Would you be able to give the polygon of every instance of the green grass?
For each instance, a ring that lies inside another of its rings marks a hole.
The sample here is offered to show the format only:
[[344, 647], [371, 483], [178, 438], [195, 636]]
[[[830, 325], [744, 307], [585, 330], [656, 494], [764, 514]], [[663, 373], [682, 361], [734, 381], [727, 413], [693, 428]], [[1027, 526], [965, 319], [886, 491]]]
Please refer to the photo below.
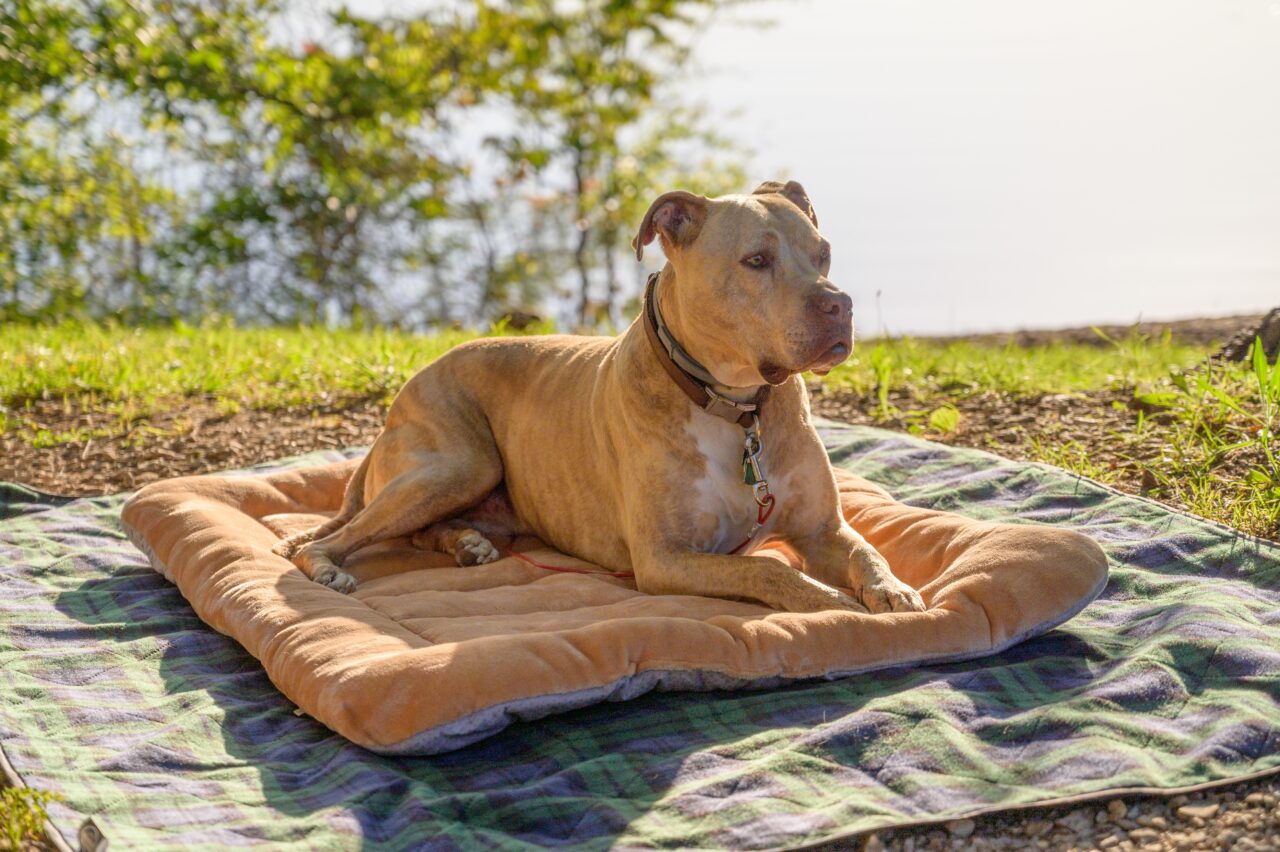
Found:
[[1030, 347], [996, 346], [960, 341], [874, 340], [859, 343], [850, 359], [831, 372], [826, 380], [829, 385], [865, 394], [907, 390], [920, 399], [988, 390], [1018, 394], [1062, 393], [1129, 388], [1167, 378], [1171, 368], [1185, 368], [1205, 359], [1206, 348], [1174, 343], [1168, 335], [1150, 338], [1135, 335], [1103, 346], [1064, 343]]
[[[465, 332], [449, 332], [426, 336], [383, 330], [364, 332], [317, 329], [239, 329], [225, 326], [130, 329], [121, 327], [69, 323], [49, 326], [12, 325], [0, 330], [0, 362], [10, 367], [0, 372], [0, 403], [15, 411], [33, 400], [67, 400], [81, 406], [144, 414], [176, 396], [213, 395], [231, 404], [267, 408], [300, 405], [343, 398], [392, 395], [411, 374], [454, 345], [478, 335]], [[1115, 350], [1079, 345], [1059, 345], [1025, 349], [958, 343], [904, 341], [861, 343], [850, 360], [827, 376], [831, 385], [865, 393], [880, 386], [932, 395], [988, 389], [1014, 393], [1065, 392], [1134, 385], [1166, 375], [1171, 365], [1190, 365], [1204, 356], [1200, 348], [1176, 345], [1166, 340], [1121, 343]]]
[[1162, 386], [1136, 392], [1136, 399], [1156, 415], [1155, 425], [1149, 427], [1145, 412], [1134, 427], [1135, 438], [1140, 441], [1148, 428], [1159, 429], [1160, 453], [1157, 459], [1139, 462], [1163, 495], [1168, 495], [1199, 514], [1257, 534], [1280, 539], [1280, 364], [1269, 365], [1263, 356], [1260, 343], [1255, 343], [1250, 363], [1242, 365], [1209, 364], [1189, 372], [1174, 372]]
[[471, 332], [449, 332], [426, 336], [384, 330], [367, 332], [296, 328], [274, 329], [238, 329], [231, 326], [140, 328], [71, 323], [47, 326], [12, 325], [0, 330], [0, 361], [11, 367], [0, 373], [0, 402], [13, 409], [35, 399], [66, 399], [91, 406], [128, 402], [143, 410], [164, 399], [194, 395], [214, 395], [244, 404], [267, 408], [305, 404], [336, 397], [393, 394], [409, 375], [459, 342], [478, 336]]

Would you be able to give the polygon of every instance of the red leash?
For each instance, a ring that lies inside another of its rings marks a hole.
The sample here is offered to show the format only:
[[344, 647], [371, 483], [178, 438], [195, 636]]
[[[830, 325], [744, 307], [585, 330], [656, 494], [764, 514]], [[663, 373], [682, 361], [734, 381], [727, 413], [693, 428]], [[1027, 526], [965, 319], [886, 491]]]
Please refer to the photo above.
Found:
[[736, 554], [748, 545], [771, 515], [776, 504], [776, 498], [768, 491], [766, 486], [763, 497], [757, 500], [758, 505], [757, 522], [751, 534], [742, 542], [730, 551], [729, 555]]

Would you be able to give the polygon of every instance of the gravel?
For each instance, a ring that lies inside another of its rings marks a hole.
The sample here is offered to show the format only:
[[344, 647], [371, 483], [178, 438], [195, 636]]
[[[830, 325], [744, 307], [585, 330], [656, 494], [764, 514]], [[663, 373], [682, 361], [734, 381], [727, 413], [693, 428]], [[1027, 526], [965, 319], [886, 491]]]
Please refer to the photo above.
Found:
[[1118, 850], [1261, 850], [1280, 850], [1280, 774], [1247, 782], [1230, 784], [1189, 795], [1104, 798], [1085, 804], [1016, 811], [947, 822], [943, 825], [872, 833], [861, 840], [865, 851], [896, 850], [911, 852], [922, 850]]

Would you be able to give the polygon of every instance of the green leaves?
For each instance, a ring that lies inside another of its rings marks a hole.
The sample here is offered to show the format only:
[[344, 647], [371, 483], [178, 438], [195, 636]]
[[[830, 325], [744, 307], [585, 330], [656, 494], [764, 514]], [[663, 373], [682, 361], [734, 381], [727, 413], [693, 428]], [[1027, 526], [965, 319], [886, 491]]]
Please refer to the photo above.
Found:
[[6, 843], [4, 848], [16, 852], [24, 848], [24, 841], [30, 840], [34, 841], [42, 836], [47, 816], [46, 807], [49, 802], [61, 799], [58, 794], [27, 788], [6, 787], [0, 790], [0, 839]]
[[1260, 338], [1255, 337], [1251, 352], [1251, 361], [1260, 399], [1265, 407], [1270, 408], [1280, 406], [1280, 361], [1275, 365], [1270, 365], [1268, 361], [1265, 348]]
[[[622, 299], [614, 266], [649, 195], [672, 184], [718, 193], [741, 185], [741, 169], [722, 159], [711, 167], [687, 160], [692, 145], [726, 152], [691, 110], [653, 108], [660, 89], [682, 67], [695, 14], [715, 7], [713, 0], [590, 0], [572, 5], [520, 0], [434, 5], [413, 17], [368, 19], [343, 6], [323, 20], [314, 41], [293, 40], [272, 25], [285, 6], [273, 0], [25, 0], [0, 9], [0, 318], [47, 317], [72, 312], [160, 319], [217, 310], [256, 320], [315, 320], [323, 305], [336, 305], [341, 317], [406, 318], [385, 292], [417, 288], [419, 310], [406, 322], [480, 320], [565, 287], [570, 266], [577, 270], [584, 307], [591, 287], [612, 306]], [[478, 122], [498, 127], [485, 147], [468, 143]]]
[[952, 433], [959, 427], [960, 419], [960, 413], [954, 406], [944, 405], [933, 410], [928, 417], [928, 425], [930, 429], [943, 433]]

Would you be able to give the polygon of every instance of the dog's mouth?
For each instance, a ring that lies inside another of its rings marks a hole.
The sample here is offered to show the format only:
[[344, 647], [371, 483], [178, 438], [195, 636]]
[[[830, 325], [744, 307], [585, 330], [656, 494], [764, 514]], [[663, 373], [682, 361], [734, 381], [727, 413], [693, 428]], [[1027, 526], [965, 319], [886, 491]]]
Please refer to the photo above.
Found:
[[805, 370], [820, 376], [825, 376], [848, 357], [853, 347], [852, 340], [846, 339], [834, 343], [806, 365]]
[[807, 370], [823, 377], [832, 369], [841, 363], [851, 354], [851, 343], [847, 341], [840, 341], [828, 348], [816, 359], [808, 365]]
[[851, 340], [842, 340], [833, 344], [807, 363], [797, 368], [787, 368], [768, 361], [761, 362], [758, 367], [759, 374], [770, 384], [778, 385], [794, 374], [805, 372], [812, 372], [820, 376], [824, 376], [848, 357], [852, 349]]

